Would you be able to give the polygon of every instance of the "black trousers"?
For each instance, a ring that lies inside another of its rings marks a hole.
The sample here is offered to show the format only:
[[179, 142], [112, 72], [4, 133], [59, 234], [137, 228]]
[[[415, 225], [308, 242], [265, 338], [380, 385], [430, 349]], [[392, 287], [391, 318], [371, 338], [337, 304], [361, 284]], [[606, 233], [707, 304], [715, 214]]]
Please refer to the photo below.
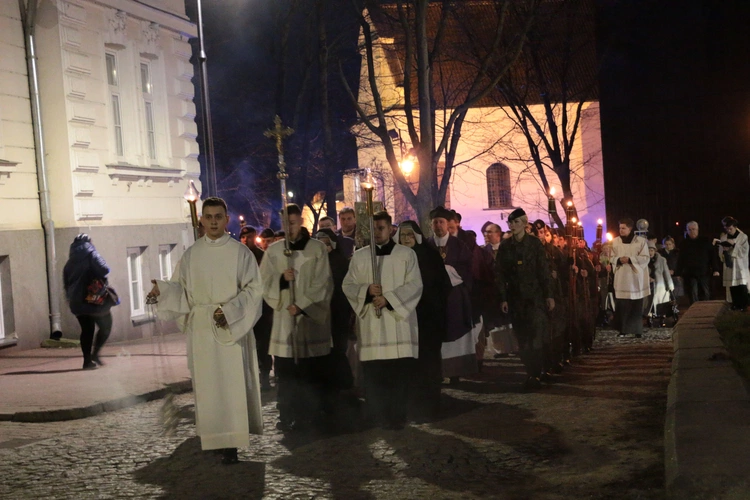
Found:
[[269, 373], [273, 367], [273, 359], [269, 352], [270, 341], [272, 329], [272, 317], [267, 317], [264, 309], [264, 313], [256, 324], [253, 330], [256, 343], [256, 350], [260, 372], [265, 373]]
[[618, 329], [621, 334], [625, 334], [642, 335], [643, 331], [643, 319], [642, 315], [644, 298], [638, 299], [616, 299], [615, 303], [616, 309], [616, 314]]
[[369, 418], [379, 425], [404, 425], [407, 419], [408, 391], [409, 383], [413, 375], [416, 361], [413, 357], [396, 359], [366, 361], [362, 362], [367, 413]]
[[710, 300], [711, 297], [710, 290], [709, 276], [683, 276], [685, 294], [690, 298], [690, 304], [699, 301]]
[[277, 405], [280, 415], [280, 421], [286, 423], [315, 420], [322, 412], [331, 413], [333, 403], [331, 393], [331, 368], [330, 355], [310, 358], [300, 358], [296, 365], [293, 358], [275, 356], [275, 372], [277, 379]]
[[409, 382], [409, 400], [410, 414], [418, 420], [431, 419], [435, 418], [439, 415], [442, 380], [442, 358], [440, 348], [428, 349], [420, 347], [419, 356], [414, 366], [414, 372]]
[[[80, 343], [83, 354], [84, 362], [88, 363], [92, 360], [92, 356], [98, 356], [99, 352], [109, 337], [112, 329], [112, 316], [109, 311], [106, 315], [102, 316], [82, 315], [78, 315], [77, 318], [81, 327]], [[95, 330], [98, 325], [99, 328], [94, 345], [94, 338]]]
[[732, 309], [738, 309], [740, 310], [748, 308], [748, 292], [747, 285], [739, 285], [730, 287], [729, 286], [730, 293], [732, 300]]

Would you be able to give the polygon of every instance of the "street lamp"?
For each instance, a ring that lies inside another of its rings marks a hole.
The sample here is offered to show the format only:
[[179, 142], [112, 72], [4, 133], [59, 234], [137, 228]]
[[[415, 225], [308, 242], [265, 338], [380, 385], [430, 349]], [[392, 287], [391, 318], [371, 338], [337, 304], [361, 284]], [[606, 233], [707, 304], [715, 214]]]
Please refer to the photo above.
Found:
[[550, 224], [550, 227], [554, 228], [554, 221], [553, 216], [556, 210], [554, 195], [555, 193], [555, 188], [551, 187], [549, 191], [548, 200], [548, 216]]
[[407, 177], [410, 175], [414, 168], [414, 162], [411, 158], [411, 156], [406, 156], [408, 157], [400, 162], [400, 166], [402, 171]]
[[190, 210], [191, 220], [194, 232], [194, 240], [198, 240], [198, 232], [199, 222], [197, 214], [196, 204], [200, 197], [200, 194], [195, 185], [193, 180], [189, 180], [188, 187], [184, 193], [184, 197], [189, 204]]

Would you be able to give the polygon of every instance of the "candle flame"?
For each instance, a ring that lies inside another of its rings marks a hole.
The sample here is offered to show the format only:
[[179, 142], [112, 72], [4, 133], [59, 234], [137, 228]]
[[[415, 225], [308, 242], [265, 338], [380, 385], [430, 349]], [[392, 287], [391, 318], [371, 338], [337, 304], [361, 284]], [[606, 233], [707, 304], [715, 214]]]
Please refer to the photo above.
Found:
[[582, 226], [582, 221], [578, 221], [578, 225], [581, 226]]
[[603, 221], [602, 219], [598, 219], [597, 222], [598, 225], [602, 225]]
[[554, 196], [556, 191], [555, 188], [556, 187], [551, 187], [549, 192], [550, 196]]
[[573, 206], [573, 202], [569, 200], [566, 204], [568, 207], [572, 207]]
[[606, 237], [607, 241], [611, 241], [613, 240], [613, 236], [612, 233], [608, 233], [610, 232], [606, 233]]
[[575, 216], [574, 218], [573, 216], [572, 221], [574, 224], [578, 222], [577, 218]]

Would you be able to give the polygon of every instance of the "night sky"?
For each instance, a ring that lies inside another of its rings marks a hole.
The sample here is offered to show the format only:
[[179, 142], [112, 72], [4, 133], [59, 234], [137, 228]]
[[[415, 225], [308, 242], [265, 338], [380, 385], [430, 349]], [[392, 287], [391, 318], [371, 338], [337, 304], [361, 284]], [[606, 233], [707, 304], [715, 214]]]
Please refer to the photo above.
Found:
[[603, 58], [600, 86], [603, 151], [608, 220], [611, 228], [622, 215], [649, 220], [656, 235], [682, 237], [685, 222], [698, 220], [703, 235], [716, 236], [720, 232], [722, 216], [732, 215], [739, 219], [741, 227], [750, 228], [750, 205], [747, 200], [750, 189], [750, 51], [750, 1], [687, 0], [673, 1], [653, 0], [613, 1], [600, 1], [600, 48]]
[[[718, 236], [722, 216], [733, 215], [740, 220], [740, 228], [750, 227], [750, 170], [750, 2], [743, 0], [599, 0], [599, 52], [602, 60], [600, 84], [603, 153], [608, 227], [615, 230], [617, 219], [624, 216], [649, 219], [654, 235], [682, 237], [685, 221], [698, 220], [704, 235]], [[278, 106], [278, 69], [276, 37], [278, 30], [271, 1], [224, 0], [203, 2], [213, 124], [216, 145], [220, 195], [227, 197], [231, 205], [249, 211], [261, 206], [262, 190], [274, 190], [274, 152], [269, 141], [261, 136], [280, 107], [288, 116], [296, 95], [292, 83], [283, 93], [283, 105]], [[357, 27], [347, 9], [329, 9], [329, 26], [343, 41], [340, 56], [353, 80], [359, 72], [359, 62], [355, 50]], [[341, 88], [335, 88], [334, 110], [340, 169], [357, 167], [354, 142], [345, 134], [354, 117]], [[321, 124], [313, 118], [300, 124], [313, 139]], [[194, 20], [192, 0], [186, 0], [188, 12]], [[288, 71], [301, 71], [292, 64]], [[292, 30], [292, 37], [302, 35]]]

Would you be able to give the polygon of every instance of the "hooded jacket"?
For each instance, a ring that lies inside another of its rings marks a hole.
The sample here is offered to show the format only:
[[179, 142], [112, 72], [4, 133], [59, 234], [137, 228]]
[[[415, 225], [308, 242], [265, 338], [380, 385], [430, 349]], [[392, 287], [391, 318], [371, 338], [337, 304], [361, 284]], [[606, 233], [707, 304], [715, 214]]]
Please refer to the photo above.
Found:
[[69, 258], [63, 270], [63, 279], [66, 296], [72, 313], [77, 316], [82, 315], [91, 315], [96, 316], [107, 315], [113, 303], [107, 299], [103, 305], [86, 304], [85, 300], [88, 285], [93, 279], [98, 278], [106, 282], [106, 277], [110, 270], [105, 261], [98, 253], [87, 235], [83, 234], [77, 236], [70, 247]]

